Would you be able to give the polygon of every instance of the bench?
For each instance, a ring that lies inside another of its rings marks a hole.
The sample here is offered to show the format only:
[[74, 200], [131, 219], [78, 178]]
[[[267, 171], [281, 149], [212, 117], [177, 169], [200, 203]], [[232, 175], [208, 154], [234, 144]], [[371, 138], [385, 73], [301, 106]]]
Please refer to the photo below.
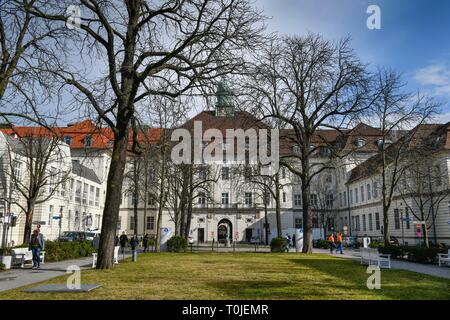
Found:
[[[114, 264], [118, 264], [118, 257], [120, 246], [115, 246], [114, 249]], [[94, 268], [96, 267], [97, 259], [98, 254], [96, 253], [92, 253], [93, 260], [92, 264], [92, 268]]]
[[[14, 248], [11, 250], [12, 258], [12, 265], [19, 264], [20, 264], [22, 269], [25, 265], [28, 261], [30, 265], [31, 263], [32, 265], [33, 256], [32, 251], [27, 248]], [[44, 264], [45, 252], [46, 251], [42, 251], [41, 250], [40, 255], [41, 264]]]
[[438, 262], [440, 268], [441, 266], [442, 265], [449, 265], [450, 267], [450, 249], [449, 249], [447, 254], [438, 254]]
[[390, 254], [380, 254], [376, 248], [362, 248], [360, 249], [361, 257], [361, 264], [376, 265], [380, 268], [385, 267], [390, 269], [391, 267], [390, 258]]

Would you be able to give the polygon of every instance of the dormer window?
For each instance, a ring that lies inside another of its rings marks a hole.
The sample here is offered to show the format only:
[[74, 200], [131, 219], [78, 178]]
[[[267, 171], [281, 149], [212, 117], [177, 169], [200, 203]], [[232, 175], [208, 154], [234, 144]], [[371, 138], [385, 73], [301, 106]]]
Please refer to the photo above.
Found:
[[64, 142], [70, 146], [72, 141], [72, 137], [70, 136], [65, 136], [64, 138]]
[[88, 135], [87, 135], [84, 140], [85, 147], [91, 147], [92, 145], [92, 136]]
[[360, 138], [359, 138], [355, 140], [355, 143], [356, 147], [361, 148], [362, 146], [363, 148], [366, 143], [364, 139]]

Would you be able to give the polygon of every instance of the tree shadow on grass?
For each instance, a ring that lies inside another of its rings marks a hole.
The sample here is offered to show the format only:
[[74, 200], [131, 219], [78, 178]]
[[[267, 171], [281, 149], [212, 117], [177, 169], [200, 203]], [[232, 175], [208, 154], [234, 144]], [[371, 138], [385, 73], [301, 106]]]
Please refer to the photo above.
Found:
[[333, 279], [326, 284], [332, 291], [353, 291], [358, 292], [363, 296], [385, 299], [450, 299], [450, 281], [448, 280], [415, 273], [402, 270], [381, 269], [381, 289], [377, 290], [370, 290], [367, 286], [367, 280], [371, 274], [367, 273], [367, 266], [361, 264], [357, 261], [334, 257], [314, 258], [304, 258], [300, 257], [296, 259], [289, 259], [289, 261], [302, 267], [310, 269], [312, 273], [327, 275]]

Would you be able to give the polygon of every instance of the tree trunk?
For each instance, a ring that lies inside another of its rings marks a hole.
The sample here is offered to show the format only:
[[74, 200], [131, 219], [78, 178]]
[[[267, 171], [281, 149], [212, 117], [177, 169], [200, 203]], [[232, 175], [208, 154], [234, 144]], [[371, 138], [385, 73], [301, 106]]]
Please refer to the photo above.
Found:
[[302, 189], [302, 198], [303, 220], [303, 246], [302, 253], [312, 253], [312, 217], [310, 199], [310, 189], [309, 185], [305, 185]]
[[282, 237], [281, 215], [280, 193], [279, 176], [278, 172], [275, 176], [275, 202], [276, 208], [275, 208], [277, 227], [277, 237]]
[[33, 219], [34, 205], [32, 204], [28, 204], [27, 208], [27, 212], [25, 214], [25, 226], [24, 230], [23, 243], [25, 244], [29, 244], [31, 236], [32, 224]]
[[103, 212], [102, 226], [98, 254], [97, 269], [111, 269], [113, 265], [114, 244], [116, 235], [122, 188], [126, 158], [128, 139], [127, 125], [124, 125], [116, 136], [114, 142], [109, 173], [107, 181], [107, 186], [105, 202], [105, 206]]

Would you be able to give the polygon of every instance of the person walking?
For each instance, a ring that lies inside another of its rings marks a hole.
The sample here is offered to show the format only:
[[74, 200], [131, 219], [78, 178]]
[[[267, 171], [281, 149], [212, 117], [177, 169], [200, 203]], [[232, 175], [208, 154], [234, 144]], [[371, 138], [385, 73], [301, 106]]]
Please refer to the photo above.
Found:
[[339, 250], [340, 254], [343, 254], [343, 241], [342, 234], [340, 231], [337, 236], [336, 242], [337, 244], [336, 254]]
[[333, 233], [332, 232], [328, 238], [328, 241], [329, 245], [330, 253], [333, 254], [333, 252], [335, 245], [335, 241]]
[[295, 248], [296, 248], [296, 238], [294, 233], [292, 236], [292, 247]]
[[136, 234], [131, 238], [130, 243], [131, 250], [132, 256], [132, 260], [134, 263], [137, 259], [137, 254], [136, 250], [139, 244], [139, 240]]
[[143, 238], [143, 241], [144, 253], [148, 251], [148, 248], [149, 238], [148, 234], [145, 234]]
[[40, 233], [40, 229], [38, 228], [34, 230], [30, 240], [29, 246], [29, 250], [33, 251], [32, 252], [32, 258], [33, 264], [32, 269], [39, 269], [40, 267], [40, 257], [41, 249], [42, 251], [45, 247], [45, 243], [43, 235]]
[[291, 244], [291, 239], [289, 235], [289, 234], [286, 233], [285, 238], [287, 243], [286, 244], [285, 251], [288, 252], [289, 252], [290, 242]]
[[119, 239], [122, 254], [126, 253], [125, 252], [125, 248], [128, 242], [128, 238], [126, 234], [124, 233], [126, 232], [123, 232]]

